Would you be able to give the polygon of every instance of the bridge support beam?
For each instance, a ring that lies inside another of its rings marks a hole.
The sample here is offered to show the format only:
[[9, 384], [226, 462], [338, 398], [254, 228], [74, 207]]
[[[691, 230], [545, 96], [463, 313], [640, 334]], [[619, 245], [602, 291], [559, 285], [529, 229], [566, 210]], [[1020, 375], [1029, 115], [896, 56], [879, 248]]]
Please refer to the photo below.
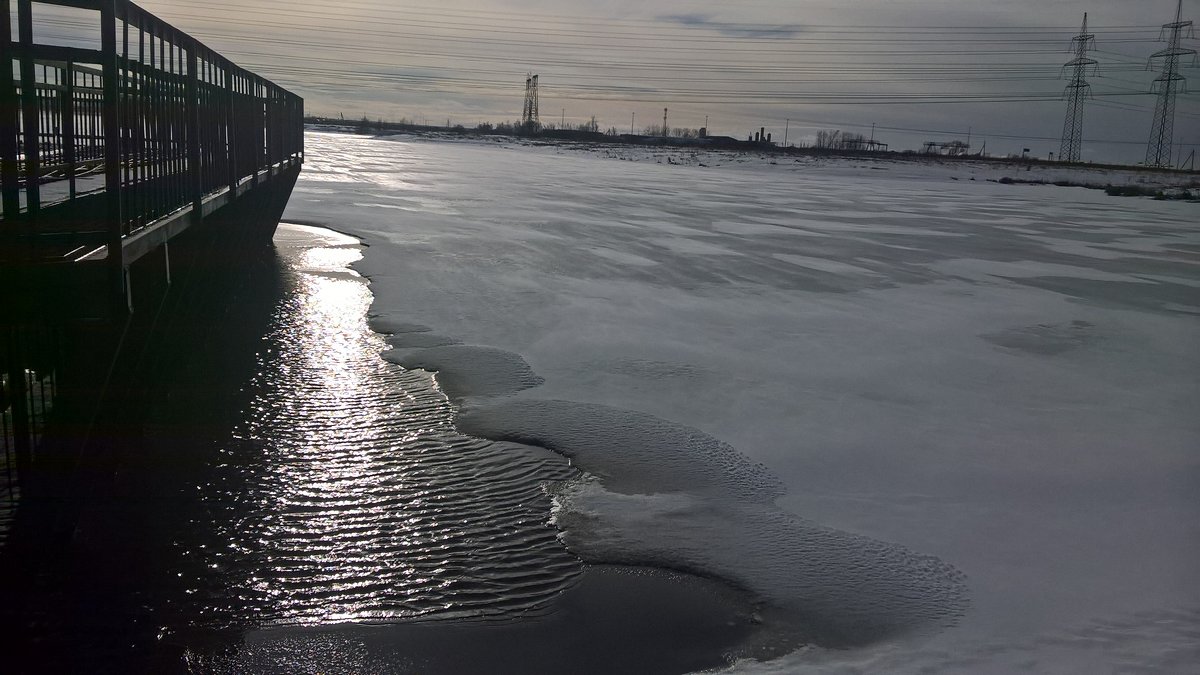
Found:
[[32, 466], [32, 448], [33, 430], [29, 414], [27, 378], [22, 357], [25, 346], [21, 328], [13, 325], [5, 336], [5, 367], [8, 380], [4, 397], [8, 398], [11, 409], [13, 432], [13, 444], [18, 480], [29, 476]]

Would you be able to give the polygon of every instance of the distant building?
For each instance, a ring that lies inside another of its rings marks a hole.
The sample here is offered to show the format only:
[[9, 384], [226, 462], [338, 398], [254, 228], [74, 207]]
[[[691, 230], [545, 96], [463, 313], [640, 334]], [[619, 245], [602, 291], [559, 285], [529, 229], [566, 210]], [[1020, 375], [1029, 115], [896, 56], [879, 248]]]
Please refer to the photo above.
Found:
[[747, 142], [750, 143], [762, 145], [774, 145], [771, 139], [771, 134], [765, 132], [765, 127], [760, 127], [759, 131], [748, 137]]

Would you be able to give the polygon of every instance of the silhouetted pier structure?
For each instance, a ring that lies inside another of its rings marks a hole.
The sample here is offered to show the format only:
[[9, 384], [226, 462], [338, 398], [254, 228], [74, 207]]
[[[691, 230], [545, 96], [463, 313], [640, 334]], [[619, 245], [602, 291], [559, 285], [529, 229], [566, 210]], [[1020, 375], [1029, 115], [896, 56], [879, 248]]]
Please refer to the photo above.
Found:
[[[127, 0], [0, 0], [0, 105], [0, 399], [3, 464], [0, 475], [0, 536], [18, 485], [27, 490], [29, 476], [56, 473], [41, 470], [39, 440], [48, 419], [60, 418], [74, 444], [85, 445], [94, 425], [129, 402], [121, 397], [134, 387], [139, 360], [126, 356], [156, 339], [176, 302], [166, 302], [181, 274], [204, 286], [204, 274], [224, 274], [245, 255], [269, 242], [303, 161], [303, 101], [298, 96], [245, 69]], [[63, 466], [71, 450], [60, 446], [45, 463]]]

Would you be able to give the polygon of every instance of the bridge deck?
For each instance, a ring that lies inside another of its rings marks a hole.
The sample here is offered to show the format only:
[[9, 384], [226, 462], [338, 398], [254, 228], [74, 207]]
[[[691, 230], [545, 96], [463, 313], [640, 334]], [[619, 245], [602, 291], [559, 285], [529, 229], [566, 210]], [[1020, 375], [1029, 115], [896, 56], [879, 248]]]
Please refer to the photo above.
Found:
[[[133, 317], [132, 294], [171, 285], [172, 261], [166, 244], [190, 229], [219, 232], [229, 266], [236, 264], [235, 248], [249, 246], [248, 229], [272, 230], [274, 223], [255, 222], [278, 217], [303, 159], [303, 102], [300, 97], [243, 68], [128, 0], [0, 0], [0, 69], [0, 453], [0, 522], [6, 519], [3, 501], [15, 498], [15, 477], [28, 474], [41, 430], [55, 404], [56, 382], [63, 379], [64, 363], [85, 361], [79, 353], [64, 358], [62, 344], [85, 345], [107, 360], [126, 343]], [[77, 369], [69, 377], [77, 391], [93, 391], [97, 400], [107, 395], [108, 379], [102, 372], [96, 385]]]

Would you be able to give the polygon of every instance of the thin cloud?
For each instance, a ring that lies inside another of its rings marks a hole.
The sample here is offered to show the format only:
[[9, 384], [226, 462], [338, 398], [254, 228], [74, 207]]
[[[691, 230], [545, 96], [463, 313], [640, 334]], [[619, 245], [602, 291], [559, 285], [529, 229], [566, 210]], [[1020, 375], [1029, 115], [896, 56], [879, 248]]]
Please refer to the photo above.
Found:
[[767, 38], [790, 39], [802, 33], [803, 27], [795, 25], [777, 25], [732, 23], [713, 20], [710, 15], [698, 14], [679, 14], [656, 17], [660, 20], [686, 27], [712, 31], [727, 37], [756, 38]]

